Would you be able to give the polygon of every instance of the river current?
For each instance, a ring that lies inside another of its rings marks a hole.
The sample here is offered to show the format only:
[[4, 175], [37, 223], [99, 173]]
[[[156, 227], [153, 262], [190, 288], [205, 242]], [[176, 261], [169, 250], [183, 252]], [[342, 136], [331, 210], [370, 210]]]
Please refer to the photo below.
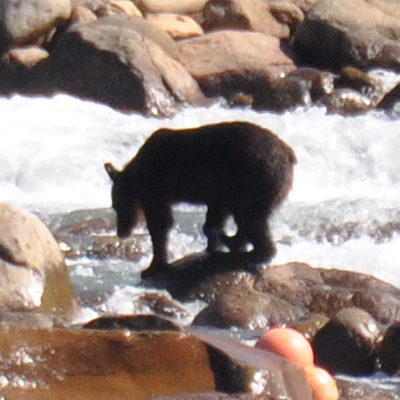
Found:
[[[348, 117], [327, 114], [324, 107], [303, 108], [282, 114], [241, 109], [228, 109], [219, 104], [209, 108], [190, 108], [169, 119], [146, 118], [136, 114], [123, 114], [106, 106], [64, 95], [58, 95], [52, 98], [27, 98], [19, 96], [0, 99], [0, 127], [2, 139], [0, 150], [0, 200], [34, 212], [46, 219], [54, 215], [73, 213], [78, 210], [109, 209], [111, 183], [103, 167], [104, 161], [112, 161], [119, 169], [132, 158], [146, 138], [159, 127], [182, 128], [223, 121], [248, 120], [270, 129], [294, 148], [298, 159], [293, 188], [287, 200], [272, 218], [271, 225], [278, 252], [272, 263], [277, 264], [293, 261], [303, 261], [315, 266], [345, 269], [368, 273], [400, 286], [400, 120], [377, 112]], [[135, 293], [139, 270], [145, 266], [125, 262], [109, 264], [86, 258], [72, 263], [71, 274], [78, 293], [82, 290], [82, 285], [93, 285], [92, 290], [102, 291], [106, 287], [112, 288], [104, 309], [110, 312], [129, 312], [129, 298]], [[201, 225], [204, 220], [204, 207], [181, 205], [176, 208], [178, 223], [171, 233], [170, 250], [175, 258], [204, 249], [205, 239], [201, 232]], [[398, 76], [386, 74], [385, 78], [389, 85], [398, 80]], [[151, 247], [149, 243], [149, 257], [142, 262], [147, 263], [151, 257]]]

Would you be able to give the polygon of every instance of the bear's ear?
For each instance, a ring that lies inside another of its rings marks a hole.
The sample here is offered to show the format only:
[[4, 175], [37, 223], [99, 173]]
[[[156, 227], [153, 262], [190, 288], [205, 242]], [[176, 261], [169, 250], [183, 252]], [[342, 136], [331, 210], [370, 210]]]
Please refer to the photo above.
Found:
[[115, 168], [111, 162], [106, 162], [104, 165], [106, 171], [110, 177], [113, 182], [115, 182], [115, 181], [118, 176], [120, 172]]

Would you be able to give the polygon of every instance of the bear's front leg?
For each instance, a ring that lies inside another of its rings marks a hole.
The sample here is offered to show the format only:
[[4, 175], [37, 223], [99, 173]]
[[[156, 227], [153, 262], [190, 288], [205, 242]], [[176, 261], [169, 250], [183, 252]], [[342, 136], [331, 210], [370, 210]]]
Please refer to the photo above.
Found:
[[224, 208], [217, 206], [209, 205], [207, 210], [206, 219], [205, 223], [203, 227], [203, 232], [207, 239], [207, 252], [212, 253], [223, 252], [228, 250], [226, 242], [226, 236], [224, 232], [224, 227], [226, 220], [228, 216], [228, 212]]
[[148, 269], [142, 273], [142, 277], [147, 277], [152, 276], [162, 271], [164, 267], [168, 266], [167, 243], [168, 233], [173, 224], [173, 220], [170, 208], [164, 205], [156, 204], [152, 204], [144, 207], [147, 225], [151, 237], [153, 248], [153, 259]]

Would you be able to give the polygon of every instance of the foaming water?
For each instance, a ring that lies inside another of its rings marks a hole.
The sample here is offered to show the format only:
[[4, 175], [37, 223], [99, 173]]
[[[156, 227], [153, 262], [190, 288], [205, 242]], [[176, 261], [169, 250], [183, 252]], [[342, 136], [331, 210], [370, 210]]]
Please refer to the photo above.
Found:
[[[217, 105], [210, 108], [187, 108], [171, 119], [157, 119], [120, 113], [105, 106], [80, 100], [64, 95], [58, 95], [51, 99], [15, 97], [8, 99], [0, 99], [0, 124], [3, 140], [0, 150], [0, 199], [43, 215], [69, 212], [80, 209], [105, 208], [110, 206], [110, 181], [102, 166], [105, 161], [110, 161], [120, 168], [131, 159], [145, 139], [159, 127], [182, 128], [223, 121], [246, 120], [271, 129], [294, 148], [298, 160], [295, 170], [294, 186], [287, 201], [275, 214], [271, 223], [274, 237], [278, 244], [278, 253], [273, 262], [303, 261], [323, 267], [336, 267], [370, 273], [400, 286], [400, 258], [398, 252], [400, 241], [400, 136], [400, 121], [375, 112], [353, 118], [327, 114], [324, 108], [299, 109], [282, 114], [239, 109], [227, 109]], [[205, 208], [179, 206], [177, 212], [182, 218], [171, 234], [170, 250], [176, 259], [192, 251], [201, 251], [205, 245], [205, 239], [201, 232]]]

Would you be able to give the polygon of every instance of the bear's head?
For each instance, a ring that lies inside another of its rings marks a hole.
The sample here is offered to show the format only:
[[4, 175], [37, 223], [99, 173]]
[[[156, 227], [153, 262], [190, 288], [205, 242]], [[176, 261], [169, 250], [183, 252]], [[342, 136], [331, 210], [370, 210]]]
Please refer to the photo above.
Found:
[[121, 238], [126, 238], [130, 235], [132, 230], [136, 225], [138, 221], [138, 201], [135, 195], [135, 191], [132, 188], [132, 184], [131, 180], [127, 178], [123, 171], [119, 171], [110, 163], [105, 163], [104, 166], [113, 183], [112, 192], [112, 206], [116, 213], [117, 217], [117, 235]]

